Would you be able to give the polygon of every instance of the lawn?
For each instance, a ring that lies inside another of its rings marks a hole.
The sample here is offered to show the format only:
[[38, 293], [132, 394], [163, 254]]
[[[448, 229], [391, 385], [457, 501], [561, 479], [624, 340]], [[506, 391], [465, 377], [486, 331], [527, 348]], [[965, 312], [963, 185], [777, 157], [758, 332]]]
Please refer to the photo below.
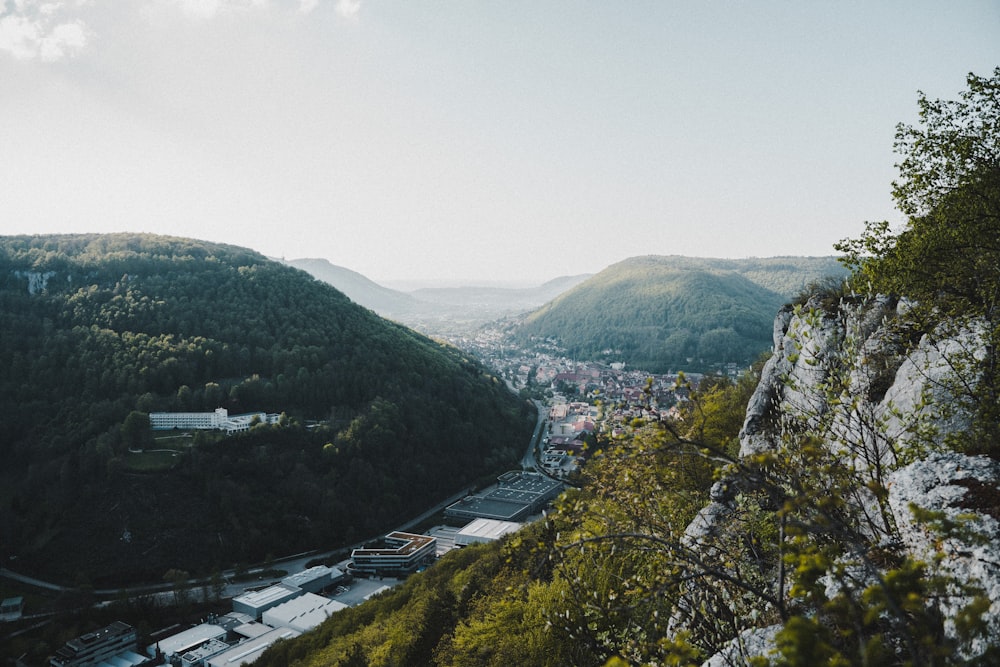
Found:
[[172, 469], [179, 461], [183, 452], [173, 449], [157, 449], [139, 452], [128, 452], [123, 462], [128, 469], [138, 472], [154, 472]]

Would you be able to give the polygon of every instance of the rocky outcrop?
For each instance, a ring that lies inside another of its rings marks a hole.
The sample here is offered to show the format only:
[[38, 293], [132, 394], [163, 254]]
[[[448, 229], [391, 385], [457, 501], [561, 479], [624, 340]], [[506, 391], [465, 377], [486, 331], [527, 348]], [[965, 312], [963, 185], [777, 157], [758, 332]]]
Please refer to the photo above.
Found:
[[[888, 489], [888, 509], [879, 512], [880, 525], [857, 528], [872, 544], [895, 545], [902, 555], [928, 564], [929, 572], [969, 586], [969, 591], [953, 586], [950, 594], [928, 603], [938, 605], [949, 636], [961, 645], [965, 658], [978, 657], [1000, 633], [1000, 463], [981, 457], [971, 457], [948, 451], [949, 438], [963, 432], [970, 424], [970, 398], [977, 382], [976, 364], [983, 359], [983, 327], [975, 322], [945, 322], [930, 335], [914, 336], [901, 317], [911, 305], [882, 297], [866, 302], [842, 302], [837, 309], [822, 308], [818, 301], [780, 311], [775, 320], [773, 350], [749, 404], [740, 437], [740, 456], [750, 469], [762, 454], [779, 450], [795, 432], [819, 439], [827, 451], [860, 481], [852, 497], [845, 499], [861, 517], [870, 516], [877, 501], [872, 489]], [[739, 493], [755, 483], [742, 466], [736, 466], [732, 475], [713, 486], [710, 503], [700, 512], [684, 534], [688, 545], [711, 544], [714, 535], [724, 531]], [[982, 617], [986, 634], [961, 644], [955, 618], [975, 601], [983, 611], [983, 600], [990, 601]], [[767, 646], [759, 646], [759, 651], [714, 656], [706, 665], [745, 664], [739, 656], [767, 654]], [[854, 585], [841, 581], [858, 595], [879, 572], [859, 572]], [[683, 605], [673, 627], [684, 628]], [[771, 629], [759, 635], [773, 640]], [[735, 637], [733, 647], [745, 644]]]
[[959, 640], [955, 619], [979, 597], [988, 602], [988, 609], [982, 610], [983, 634], [972, 638], [963, 649], [966, 658], [980, 655], [1000, 637], [1000, 462], [981, 456], [972, 457], [951, 452], [935, 454], [895, 471], [891, 476], [889, 487], [889, 502], [895, 516], [900, 536], [911, 556], [927, 564], [931, 575], [951, 582], [945, 595], [935, 597], [935, 602], [945, 621], [945, 632], [954, 640]]

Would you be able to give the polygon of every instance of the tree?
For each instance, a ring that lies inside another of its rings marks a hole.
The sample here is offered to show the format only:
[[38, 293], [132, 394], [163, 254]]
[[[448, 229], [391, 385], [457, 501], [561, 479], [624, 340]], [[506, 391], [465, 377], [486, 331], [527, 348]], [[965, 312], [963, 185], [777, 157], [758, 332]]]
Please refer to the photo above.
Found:
[[132, 411], [126, 418], [121, 428], [122, 437], [129, 450], [142, 450], [150, 438], [150, 427], [148, 414], [137, 411]]
[[846, 254], [846, 263], [855, 270], [855, 283], [878, 291], [901, 294], [952, 313], [973, 313], [994, 319], [1000, 299], [1000, 66], [988, 78], [969, 73], [966, 88], [958, 100], [931, 100], [919, 92], [919, 126], [897, 125], [894, 150], [903, 157], [897, 165], [899, 177], [892, 185], [892, 194], [900, 211], [908, 217], [905, 227], [897, 233], [885, 221], [870, 223], [861, 238], [841, 240], [835, 247]]
[[845, 253], [844, 263], [854, 270], [853, 283], [855, 290], [904, 296], [916, 303], [904, 321], [916, 334], [929, 334], [940, 340], [954, 339], [969, 331], [981, 332], [975, 344], [948, 359], [961, 377], [974, 378], [965, 391], [966, 406], [977, 418], [966, 447], [971, 451], [992, 451], [1000, 435], [1000, 373], [997, 352], [1000, 341], [1000, 105], [1000, 66], [988, 78], [969, 73], [966, 88], [956, 100], [931, 100], [919, 93], [919, 126], [897, 125], [895, 151], [903, 157], [897, 165], [900, 177], [892, 184], [892, 193], [900, 211], [908, 217], [903, 229], [895, 233], [886, 221], [870, 223], [860, 238], [842, 240], [835, 248]]

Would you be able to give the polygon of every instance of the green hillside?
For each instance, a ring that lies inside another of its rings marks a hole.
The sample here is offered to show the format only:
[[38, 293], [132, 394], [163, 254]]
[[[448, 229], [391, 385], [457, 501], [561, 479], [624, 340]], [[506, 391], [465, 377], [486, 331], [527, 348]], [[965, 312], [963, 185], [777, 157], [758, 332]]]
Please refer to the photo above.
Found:
[[[0, 411], [4, 434], [0, 442], [0, 557], [9, 568], [71, 584], [109, 585], [136, 579], [159, 580], [170, 567], [196, 574], [312, 548], [333, 547], [377, 534], [409, 514], [516, 460], [534, 424], [530, 410], [474, 361], [403, 327], [386, 322], [305, 273], [236, 247], [148, 235], [0, 236]], [[285, 413], [284, 426], [260, 426], [229, 438], [200, 432], [192, 437], [154, 440], [144, 416], [151, 411], [210, 411], [220, 407], [237, 412]]]
[[576, 358], [621, 360], [651, 371], [708, 369], [727, 362], [746, 364], [770, 346], [774, 311], [808, 284], [830, 275], [844, 275], [845, 271], [833, 258], [780, 258], [737, 260], [644, 256], [614, 264], [531, 314], [516, 334], [523, 342], [536, 338], [554, 338]]

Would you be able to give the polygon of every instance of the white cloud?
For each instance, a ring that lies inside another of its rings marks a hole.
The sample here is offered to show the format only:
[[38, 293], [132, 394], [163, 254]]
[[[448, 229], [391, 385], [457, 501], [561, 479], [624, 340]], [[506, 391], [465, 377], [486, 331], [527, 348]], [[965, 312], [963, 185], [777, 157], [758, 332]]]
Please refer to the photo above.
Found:
[[211, 19], [221, 14], [247, 10], [262, 9], [268, 7], [268, 0], [175, 0], [184, 15], [192, 19], [205, 20]]
[[59, 24], [54, 27], [49, 34], [40, 40], [39, 51], [41, 59], [48, 62], [59, 60], [67, 56], [76, 56], [87, 44], [87, 31], [85, 26], [80, 20], [75, 22]]
[[357, 17], [361, 7], [361, 0], [338, 0], [336, 7], [336, 12], [344, 18], [354, 19]]
[[312, 12], [319, 4], [319, 0], [300, 0], [299, 7], [299, 11], [304, 14], [308, 14]]
[[86, 47], [90, 32], [83, 21], [66, 15], [85, 3], [79, 1], [68, 8], [64, 2], [49, 2], [34, 0], [17, 0], [7, 12], [0, 14], [0, 51], [6, 51], [16, 59], [22, 60], [39, 59], [50, 62], [77, 55]]

